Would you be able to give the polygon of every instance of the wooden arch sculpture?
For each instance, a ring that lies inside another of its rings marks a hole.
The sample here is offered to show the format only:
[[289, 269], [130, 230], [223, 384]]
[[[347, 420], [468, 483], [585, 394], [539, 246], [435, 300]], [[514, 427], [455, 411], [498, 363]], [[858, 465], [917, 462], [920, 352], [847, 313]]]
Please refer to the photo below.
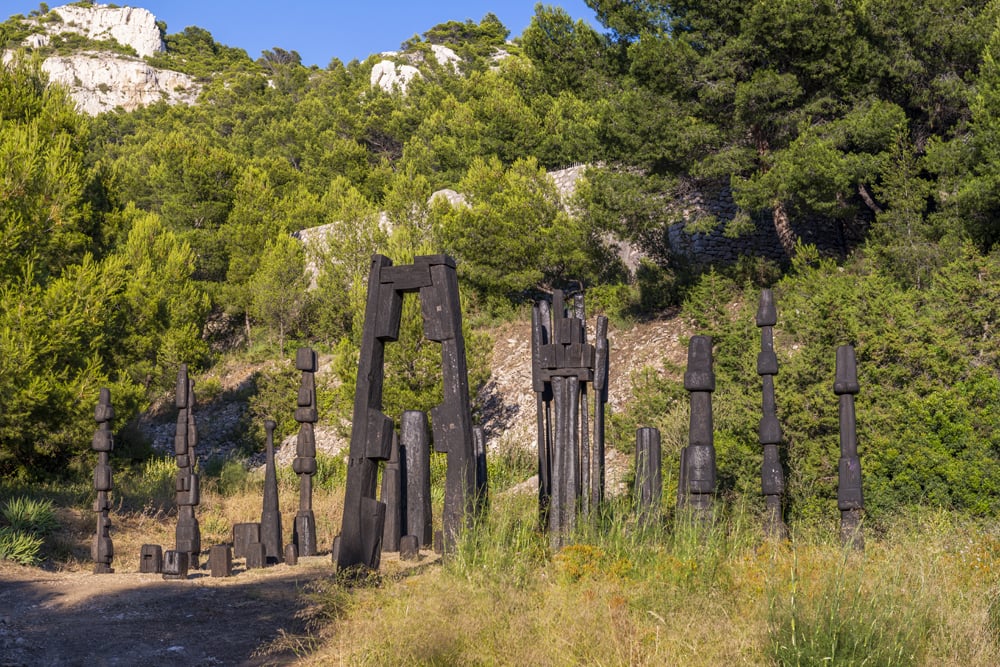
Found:
[[385, 343], [398, 340], [403, 296], [407, 293], [419, 293], [422, 310], [424, 337], [442, 344], [443, 402], [430, 411], [435, 451], [448, 453], [443, 522], [444, 549], [449, 548], [474, 509], [476, 492], [476, 467], [466, 358], [462, 326], [457, 277], [454, 260], [444, 255], [418, 256], [412, 265], [393, 266], [390, 258], [375, 254], [371, 263], [354, 403], [342, 529], [332, 556], [340, 569], [361, 565], [374, 569], [379, 566], [386, 504], [376, 499], [378, 462], [390, 460], [394, 431], [393, 421], [382, 412]]

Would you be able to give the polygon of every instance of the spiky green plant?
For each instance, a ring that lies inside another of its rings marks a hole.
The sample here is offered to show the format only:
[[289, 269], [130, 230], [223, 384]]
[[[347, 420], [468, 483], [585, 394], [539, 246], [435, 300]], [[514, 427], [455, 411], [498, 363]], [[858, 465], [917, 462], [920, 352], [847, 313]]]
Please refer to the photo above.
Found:
[[56, 517], [52, 501], [48, 499], [38, 499], [25, 496], [18, 496], [8, 500], [0, 511], [9, 526], [12, 530], [41, 536], [51, 533], [60, 525]]
[[36, 564], [39, 559], [39, 553], [43, 543], [43, 539], [31, 533], [3, 526], [0, 530], [0, 560], [8, 560], [27, 566]]

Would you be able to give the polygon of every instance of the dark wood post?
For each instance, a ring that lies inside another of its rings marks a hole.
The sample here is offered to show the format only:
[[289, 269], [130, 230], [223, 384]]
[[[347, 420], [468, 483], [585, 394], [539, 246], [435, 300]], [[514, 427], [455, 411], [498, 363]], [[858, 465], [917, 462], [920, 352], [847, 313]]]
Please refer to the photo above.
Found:
[[296, 368], [303, 373], [297, 399], [295, 418], [300, 424], [296, 445], [296, 457], [292, 463], [293, 471], [299, 476], [300, 484], [299, 509], [294, 519], [292, 542], [296, 547], [297, 556], [315, 556], [318, 550], [314, 515], [312, 505], [312, 479], [317, 469], [314, 425], [318, 420], [315, 381], [315, 373], [318, 369], [317, 355], [314, 350], [307, 348], [299, 348], [296, 355]]
[[276, 423], [271, 420], [265, 420], [266, 438], [266, 455], [262, 510], [260, 525], [260, 539], [265, 548], [265, 564], [273, 564], [283, 562], [284, 556], [281, 516], [279, 508], [278, 492], [274, 454], [274, 444], [273, 440]]
[[112, 471], [109, 459], [110, 453], [113, 449], [113, 441], [111, 425], [114, 415], [109, 388], [100, 388], [99, 398], [95, 411], [95, 420], [98, 425], [92, 440], [92, 449], [98, 453], [98, 462], [94, 472], [94, 485], [96, 496], [93, 508], [97, 515], [97, 528], [91, 551], [94, 564], [93, 573], [113, 573], [112, 562], [114, 554], [112, 540], [110, 536], [111, 521], [109, 516], [110, 504], [109, 494], [112, 488]]
[[635, 479], [635, 495], [639, 513], [639, 520], [641, 525], [649, 525], [657, 523], [659, 519], [662, 496], [662, 472], [661, 468], [662, 460], [660, 432], [656, 428], [648, 427], [638, 429], [636, 438]]
[[857, 449], [857, 439], [854, 395], [859, 393], [855, 352], [853, 346], [845, 345], [837, 348], [834, 392], [839, 398], [840, 453], [839, 466], [838, 505], [841, 512], [841, 538], [843, 543], [860, 550], [864, 548], [864, 539], [861, 522], [864, 507], [860, 461]]
[[426, 413], [419, 411], [404, 411], [401, 418], [400, 446], [405, 453], [406, 495], [406, 534], [416, 536], [418, 547], [432, 547], [433, 537], [430, 473], [430, 434]]
[[178, 414], [176, 422], [174, 443], [176, 461], [178, 466], [175, 489], [178, 509], [178, 521], [176, 529], [176, 543], [175, 550], [187, 554], [187, 568], [194, 569], [199, 568], [200, 542], [200, 527], [194, 511], [200, 501], [200, 480], [196, 470], [197, 460], [196, 456], [197, 432], [194, 416], [194, 381], [189, 379], [186, 364], [182, 364], [179, 370], [175, 398]]
[[773, 327], [777, 321], [777, 314], [771, 289], [764, 289], [761, 294], [755, 324], [761, 328], [761, 351], [758, 356], [757, 372], [762, 378], [762, 417], [759, 424], [759, 441], [762, 447], [762, 492], [765, 498], [766, 510], [764, 521], [764, 532], [769, 537], [783, 539], [787, 537], [787, 528], [783, 520], [782, 509], [782, 498], [785, 482], [779, 454], [779, 447], [781, 440], [781, 428], [776, 413], [774, 378], [778, 371], [778, 364], [773, 343]]
[[697, 518], [703, 521], [710, 519], [716, 487], [716, 455], [714, 445], [712, 397], [715, 387], [712, 353], [712, 338], [708, 336], [693, 336], [689, 343], [688, 364], [684, 379], [685, 389], [690, 392], [689, 442], [684, 457], [686, 468], [686, 482], [689, 494], [688, 503]]

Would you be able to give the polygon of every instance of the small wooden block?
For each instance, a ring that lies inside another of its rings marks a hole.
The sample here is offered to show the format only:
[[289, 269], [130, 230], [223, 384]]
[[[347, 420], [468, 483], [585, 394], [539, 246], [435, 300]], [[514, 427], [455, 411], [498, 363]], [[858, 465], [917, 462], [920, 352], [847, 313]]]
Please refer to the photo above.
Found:
[[260, 542], [260, 524], [255, 522], [253, 523], [242, 523], [233, 525], [233, 558], [246, 558], [249, 547], [251, 544]]
[[163, 551], [160, 545], [146, 544], [141, 546], [140, 555], [140, 573], [162, 573], [163, 565]]
[[285, 546], [284, 553], [284, 558], [286, 565], [293, 566], [297, 565], [298, 555], [298, 548], [294, 543], [290, 543]]
[[226, 544], [211, 546], [209, 560], [209, 564], [212, 577], [228, 577], [232, 575], [232, 547]]
[[266, 552], [266, 548], [264, 544], [259, 542], [255, 542], [247, 546], [246, 561], [246, 569], [259, 568], [263, 568], [267, 565]]
[[414, 561], [419, 559], [419, 538], [415, 535], [405, 535], [400, 538], [400, 559], [406, 561]]
[[180, 551], [169, 550], [164, 553], [163, 572], [162, 576], [166, 580], [171, 580], [186, 579], [188, 576], [188, 553]]

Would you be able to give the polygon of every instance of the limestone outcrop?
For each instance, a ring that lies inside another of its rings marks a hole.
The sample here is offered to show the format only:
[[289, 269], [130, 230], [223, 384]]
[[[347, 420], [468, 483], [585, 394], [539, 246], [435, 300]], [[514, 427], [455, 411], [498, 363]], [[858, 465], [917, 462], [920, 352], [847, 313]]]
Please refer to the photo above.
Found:
[[[373, 66], [370, 76], [370, 86], [381, 88], [387, 92], [391, 92], [395, 90], [405, 93], [410, 82], [414, 79], [424, 76], [417, 67], [426, 62], [425, 52], [417, 50], [408, 52], [387, 51], [379, 54], [383, 59]], [[449, 70], [454, 74], [460, 73], [460, 66], [462, 59], [453, 49], [443, 45], [431, 44], [430, 50], [435, 62], [440, 66]], [[390, 58], [405, 61], [400, 63]]]
[[154, 15], [146, 9], [95, 4], [89, 7], [67, 5], [56, 7], [52, 11], [60, 17], [61, 21], [36, 22], [50, 35], [65, 33], [76, 33], [95, 40], [107, 40], [112, 39], [123, 45], [131, 46], [141, 58], [165, 51], [165, 45]]
[[387, 92], [398, 90], [405, 92], [408, 85], [415, 78], [421, 76], [419, 70], [411, 65], [398, 65], [390, 60], [382, 60], [373, 66], [370, 77], [370, 86], [381, 88]]
[[[90, 50], [67, 54], [50, 55], [43, 60], [42, 68], [49, 76], [51, 82], [61, 84], [68, 88], [80, 111], [93, 115], [120, 107], [129, 111], [163, 100], [169, 103], [193, 103], [201, 89], [192, 76], [150, 66], [142, 58], [166, 51], [163, 38], [155, 17], [146, 9], [95, 4], [91, 6], [66, 5], [55, 8], [46, 16], [25, 21], [43, 31], [31, 34], [20, 46], [29, 50], [43, 49], [53, 43], [53, 37], [67, 33], [78, 34], [96, 41], [112, 41], [133, 48], [139, 57], [133, 57], [110, 51]], [[7, 62], [14, 56], [9, 52], [4, 52], [2, 61]]]
[[110, 56], [106, 53], [84, 52], [68, 56], [52, 56], [44, 60], [42, 67], [49, 75], [50, 81], [63, 84], [68, 88], [79, 110], [90, 115], [94, 115], [120, 107], [129, 111], [163, 100], [169, 103], [193, 103], [200, 89], [193, 77], [178, 72], [151, 67], [141, 60]]
[[450, 48], [442, 45], [433, 44], [431, 47], [432, 52], [438, 64], [445, 67], [450, 66], [453, 71], [457, 72], [461, 61], [461, 57], [456, 52]]

